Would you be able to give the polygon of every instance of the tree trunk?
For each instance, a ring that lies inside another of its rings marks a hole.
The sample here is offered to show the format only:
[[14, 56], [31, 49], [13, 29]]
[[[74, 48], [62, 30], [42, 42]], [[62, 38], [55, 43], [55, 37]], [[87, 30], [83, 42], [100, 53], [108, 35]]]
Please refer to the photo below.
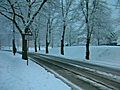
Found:
[[14, 38], [12, 42], [13, 46], [13, 53], [15, 56], [16, 51], [17, 51], [15, 43], [15, 39]]
[[35, 52], [37, 52], [37, 42], [36, 38], [34, 43], [35, 47]]
[[87, 39], [86, 48], [86, 59], [89, 60], [90, 59], [89, 55], [90, 56], [89, 44], [90, 44], [90, 39]]
[[87, 0], [86, 3], [86, 18], [85, 16], [86, 22], [87, 34], [86, 49], [86, 59], [89, 60], [90, 53], [89, 49], [90, 39], [90, 34], [89, 21], [89, 0]]
[[71, 31], [70, 29], [69, 36], [69, 46], [71, 46], [72, 45], [71, 40]]
[[100, 44], [100, 39], [98, 37], [97, 41], [98, 47]]
[[27, 49], [27, 40], [25, 40], [25, 34], [22, 34], [22, 59], [28, 60]]
[[51, 46], [53, 49], [54, 45], [54, 40], [53, 42], [54, 39], [52, 34], [52, 36]]
[[64, 55], [64, 39], [62, 37], [61, 44], [61, 54]]
[[38, 47], [40, 52], [40, 41], [39, 43], [39, 46]]
[[65, 32], [66, 26], [64, 21], [63, 32], [61, 43], [61, 54], [64, 55], [64, 42]]
[[50, 19], [48, 19], [47, 26], [46, 39], [46, 53], [49, 53], [49, 48], [48, 50], [49, 44], [48, 40], [50, 37], [49, 38], [50, 34], [50, 28], [49, 23], [50, 25]]
[[46, 53], [49, 53], [49, 49], [48, 48], [49, 44], [47, 38], [46, 39]]

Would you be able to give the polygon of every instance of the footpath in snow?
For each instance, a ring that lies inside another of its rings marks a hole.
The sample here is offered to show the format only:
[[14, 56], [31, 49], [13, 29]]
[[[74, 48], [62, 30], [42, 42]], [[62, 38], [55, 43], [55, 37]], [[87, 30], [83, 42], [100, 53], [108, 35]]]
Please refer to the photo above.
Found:
[[29, 61], [29, 65], [27, 67], [26, 63], [27, 62], [21, 59], [21, 55], [17, 54], [15, 55], [17, 56], [13, 56], [13, 54], [9, 52], [1, 51], [0, 52], [0, 90], [70, 90], [72, 89], [60, 80], [54, 77], [54, 75], [48, 72], [43, 68], [35, 63], [31, 61]]

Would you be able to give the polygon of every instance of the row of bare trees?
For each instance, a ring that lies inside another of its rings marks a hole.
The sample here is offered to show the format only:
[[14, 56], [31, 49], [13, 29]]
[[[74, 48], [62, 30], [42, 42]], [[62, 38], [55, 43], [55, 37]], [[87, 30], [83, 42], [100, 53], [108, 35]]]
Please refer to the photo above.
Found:
[[[57, 1], [51, 0], [6, 0], [2, 1], [2, 0], [0, 2], [0, 14], [2, 15], [12, 22], [16, 27], [20, 34], [22, 38], [22, 58], [24, 59], [28, 59], [27, 53], [28, 45], [27, 46], [28, 41], [26, 40], [26, 36], [31, 35], [33, 35], [35, 50], [35, 52], [37, 52], [37, 48], [38, 46], [40, 51], [40, 41], [41, 37], [44, 41], [45, 39], [46, 47], [46, 53], [49, 53], [49, 49], [48, 48], [51, 43], [52, 48], [53, 46], [54, 39], [58, 38], [57, 40], [60, 44], [61, 47], [60, 52], [63, 56], [64, 54], [64, 48], [66, 40], [65, 41], [67, 32], [70, 31], [69, 38], [68, 42], [69, 40], [70, 45], [72, 45], [72, 38], [74, 42], [75, 40], [78, 36], [76, 34], [73, 39], [72, 36], [72, 34], [77, 31], [77, 34], [80, 35], [79, 32], [80, 31], [84, 32], [83, 33], [81, 36], [86, 38], [86, 54], [85, 58], [89, 60], [90, 52], [89, 47], [90, 49], [91, 38], [97, 38], [98, 42], [100, 43], [101, 38], [99, 37], [95, 37], [96, 34], [100, 34], [102, 37], [106, 37], [108, 35], [113, 35], [112, 30], [112, 26], [110, 23], [110, 16], [107, 16], [103, 14], [108, 14], [110, 9], [107, 6], [107, 2], [104, 0], [82, 0], [78, 1], [74, 0], [55, 0]], [[109, 34], [103, 34], [106, 36], [102, 36], [101, 31], [104, 32], [106, 29], [106, 32], [109, 32]], [[44, 36], [44, 38], [40, 36], [43, 34]], [[54, 32], [60, 32], [60, 34], [56, 33]], [[60, 36], [60, 40], [58, 40], [59, 38], [58, 37]], [[102, 12], [102, 13], [99, 12], [103, 11]], [[105, 18], [102, 18], [103, 15], [103, 17]], [[103, 20], [103, 19], [104, 19], [104, 23]], [[104, 26], [107, 25], [106, 27]]]

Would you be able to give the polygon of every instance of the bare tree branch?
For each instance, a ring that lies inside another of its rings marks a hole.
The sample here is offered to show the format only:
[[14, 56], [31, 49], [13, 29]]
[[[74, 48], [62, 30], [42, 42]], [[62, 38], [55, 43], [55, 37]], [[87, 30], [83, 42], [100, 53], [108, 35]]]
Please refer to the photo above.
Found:
[[14, 20], [2, 12], [0, 12], [0, 14], [7, 18], [8, 19], [12, 21]]
[[83, 14], [85, 17], [85, 19], [87, 19], [86, 12], [85, 14], [83, 2], [85, 0], [82, 0], [81, 3], [81, 7]]
[[90, 18], [96, 10], [98, 4], [99, 3], [95, 0], [93, 2], [93, 8], [90, 14]]
[[34, 14], [26, 27], [27, 28], [31, 25], [35, 18], [42, 8], [45, 3], [46, 1], [47, 3], [47, 0], [43, 0], [43, 1], [38, 9], [35, 14]]
[[22, 31], [18, 25], [15, 19], [16, 14], [14, 8], [13, 4], [9, 1], [11, 0], [7, 0], [10, 5], [13, 12], [13, 23], [14, 23], [21, 34], [22, 36]]
[[19, 14], [11, 12], [9, 12], [7, 13], [14, 14], [18, 17], [21, 18], [22, 21], [25, 26], [26, 26], [25, 21], [23, 16]]
[[29, 5], [31, 6], [37, 1], [35, 0]]

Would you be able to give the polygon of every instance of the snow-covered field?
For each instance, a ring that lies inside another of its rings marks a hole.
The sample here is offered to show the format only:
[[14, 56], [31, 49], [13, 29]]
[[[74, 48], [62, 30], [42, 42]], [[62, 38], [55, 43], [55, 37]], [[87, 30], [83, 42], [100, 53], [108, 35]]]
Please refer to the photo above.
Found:
[[26, 63], [27, 62], [21, 59], [21, 55], [17, 54], [16, 56], [13, 56], [13, 54], [9, 52], [1, 51], [0, 52], [0, 90], [70, 90], [72, 89], [60, 80], [54, 77], [54, 75], [46, 71], [45, 69], [31, 61], [29, 61], [29, 65], [27, 67]]
[[[50, 53], [49, 54], [57, 56], [60, 56], [73, 59], [74, 60], [79, 60], [84, 61], [90, 63], [99, 64], [97, 65], [102, 65], [110, 67], [119, 68], [120, 70], [120, 46], [91, 46], [90, 49], [90, 58], [89, 62], [88, 60], [85, 60], [85, 46], [74, 46], [72, 47], [65, 47], [65, 54], [64, 56], [60, 55], [60, 48], [54, 48], [50, 49]], [[41, 53], [44, 53], [44, 51], [41, 51]]]

